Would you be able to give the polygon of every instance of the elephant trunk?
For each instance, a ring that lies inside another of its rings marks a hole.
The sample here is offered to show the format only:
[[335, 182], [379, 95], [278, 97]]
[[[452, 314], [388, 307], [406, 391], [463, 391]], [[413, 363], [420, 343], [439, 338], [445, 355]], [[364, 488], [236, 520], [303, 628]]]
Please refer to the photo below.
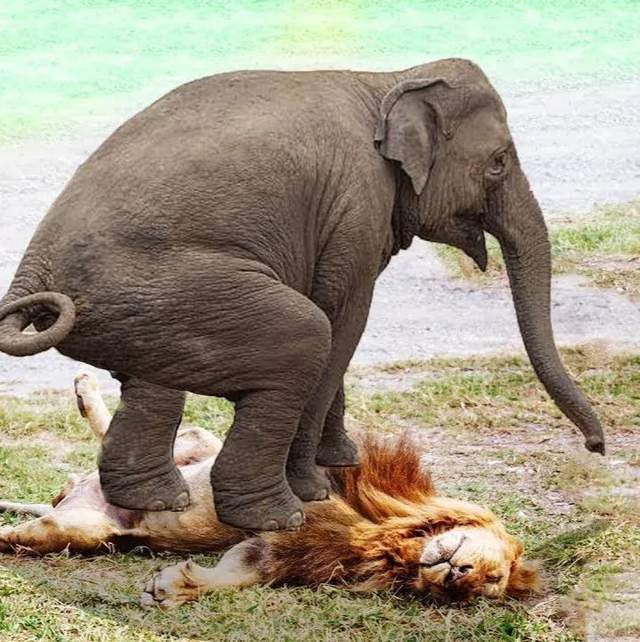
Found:
[[518, 170], [502, 188], [495, 191], [490, 197], [486, 228], [500, 243], [508, 274], [521, 335], [532, 365], [539, 379], [562, 412], [581, 430], [585, 437], [585, 446], [590, 451], [604, 454], [605, 447], [602, 427], [589, 402], [567, 373], [560, 359], [554, 340], [550, 316], [550, 293], [551, 271], [550, 243], [541, 210], [529, 187], [526, 177]]

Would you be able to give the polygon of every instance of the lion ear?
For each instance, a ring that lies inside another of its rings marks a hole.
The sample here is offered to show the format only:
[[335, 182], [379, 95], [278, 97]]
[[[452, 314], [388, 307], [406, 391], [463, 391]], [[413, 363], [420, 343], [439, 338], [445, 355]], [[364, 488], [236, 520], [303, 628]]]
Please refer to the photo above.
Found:
[[512, 564], [509, 578], [507, 586], [507, 593], [511, 596], [517, 597], [526, 594], [540, 592], [542, 583], [540, 576], [540, 564], [535, 561], [529, 561], [518, 558]]

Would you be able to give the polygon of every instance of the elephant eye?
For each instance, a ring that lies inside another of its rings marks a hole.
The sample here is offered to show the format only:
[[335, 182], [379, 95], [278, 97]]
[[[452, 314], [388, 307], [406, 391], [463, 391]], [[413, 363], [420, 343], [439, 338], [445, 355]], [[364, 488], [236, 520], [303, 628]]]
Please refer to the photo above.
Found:
[[490, 166], [488, 169], [488, 173], [492, 176], [501, 176], [504, 172], [506, 168], [507, 160], [507, 151], [501, 151], [494, 155]]

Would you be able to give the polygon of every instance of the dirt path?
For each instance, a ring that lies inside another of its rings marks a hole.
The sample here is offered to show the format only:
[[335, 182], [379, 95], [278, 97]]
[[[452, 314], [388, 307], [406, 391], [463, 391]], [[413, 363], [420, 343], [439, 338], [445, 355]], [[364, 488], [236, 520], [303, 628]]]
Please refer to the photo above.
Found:
[[[523, 165], [544, 208], [551, 212], [571, 208], [581, 211], [589, 209], [593, 203], [626, 200], [640, 195], [640, 79], [634, 82], [523, 94], [501, 87]], [[363, 364], [448, 354], [459, 355], [521, 347], [509, 293], [504, 287], [481, 288], [449, 279], [428, 244], [417, 241], [411, 250], [396, 258], [379, 282], [368, 328], [353, 362]], [[0, 148], [0, 202], [0, 292], [5, 290], [37, 223], [78, 165], [126, 115], [118, 113], [106, 121], [89, 121], [81, 136], [69, 132], [55, 141]], [[617, 294], [583, 287], [576, 279], [561, 279], [555, 285], [553, 315], [558, 341], [562, 344], [601, 341], [627, 347], [640, 347], [640, 306]], [[19, 360], [0, 356], [0, 392], [26, 393], [37, 389], [66, 387], [80, 365], [52, 352]], [[148, 95], [135, 100], [129, 112], [150, 102]]]

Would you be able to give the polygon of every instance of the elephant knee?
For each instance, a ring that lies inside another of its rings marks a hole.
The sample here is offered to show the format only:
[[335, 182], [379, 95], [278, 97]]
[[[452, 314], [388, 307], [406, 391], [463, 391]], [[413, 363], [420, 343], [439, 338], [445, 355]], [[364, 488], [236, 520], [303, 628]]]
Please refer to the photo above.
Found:
[[[291, 329], [290, 335], [285, 339], [295, 352], [294, 363], [292, 372], [296, 377], [301, 376], [315, 380], [319, 377], [326, 366], [331, 348], [331, 325], [325, 314], [318, 308], [313, 306], [307, 314], [301, 315]], [[295, 372], [301, 367], [305, 372], [299, 373]]]

